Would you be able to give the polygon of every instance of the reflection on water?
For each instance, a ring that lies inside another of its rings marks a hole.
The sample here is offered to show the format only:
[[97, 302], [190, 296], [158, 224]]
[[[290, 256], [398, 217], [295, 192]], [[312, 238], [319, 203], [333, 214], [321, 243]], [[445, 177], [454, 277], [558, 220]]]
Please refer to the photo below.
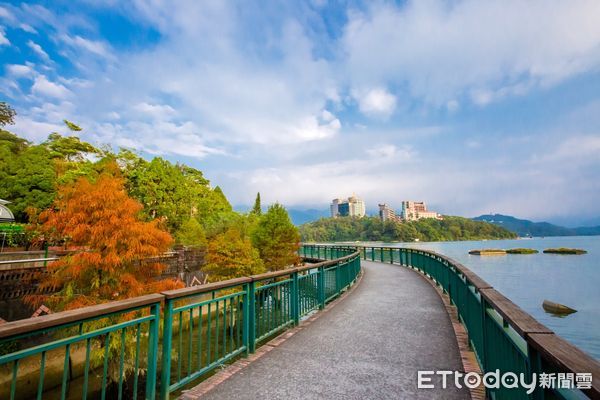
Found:
[[[589, 237], [561, 237], [487, 241], [403, 243], [368, 243], [375, 245], [383, 245], [395, 247], [409, 247], [436, 251], [464, 264], [530, 314], [564, 338], [600, 360], [600, 235]], [[540, 254], [520, 255], [508, 255], [488, 257], [468, 254], [468, 250], [486, 248], [508, 248], [526, 247], [540, 250]], [[574, 308], [577, 312], [562, 318], [545, 312], [542, 307], [542, 303], [545, 299]], [[579, 255], [542, 254], [543, 249], [554, 247], [568, 247], [586, 249], [589, 254]]]

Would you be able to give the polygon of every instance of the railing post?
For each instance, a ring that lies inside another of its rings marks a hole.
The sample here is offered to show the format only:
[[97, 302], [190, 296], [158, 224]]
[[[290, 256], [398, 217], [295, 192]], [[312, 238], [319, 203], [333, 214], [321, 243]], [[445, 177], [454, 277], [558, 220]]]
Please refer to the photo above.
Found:
[[[528, 365], [528, 369], [530, 380], [534, 373], [539, 377], [539, 375], [542, 371], [541, 358], [539, 352], [532, 347], [529, 343], [527, 343]], [[537, 384], [530, 398], [534, 400], [545, 400], [544, 390]]]
[[323, 266], [321, 266], [317, 269], [319, 270], [317, 278], [318, 286], [318, 292], [319, 308], [324, 310], [325, 304], [325, 271]]
[[[163, 340], [162, 357], [161, 372], [160, 395], [160, 400], [167, 400], [169, 397], [170, 377], [171, 367], [171, 356], [172, 334], [172, 319], [173, 301], [170, 299], [165, 299], [165, 306], [163, 324]], [[148, 371], [148, 375], [150, 376], [150, 371]]]
[[150, 321], [149, 326], [149, 333], [148, 342], [149, 346], [148, 351], [148, 360], [146, 390], [146, 399], [155, 399], [156, 393], [157, 369], [158, 350], [159, 328], [160, 308], [160, 304], [155, 304], [151, 306], [151, 313], [153, 317]]
[[253, 281], [248, 284], [248, 293], [249, 299], [248, 306], [249, 304], [248, 317], [248, 335], [249, 349], [249, 353], [254, 353], [256, 344], [256, 309], [255, 282]]
[[244, 300], [243, 317], [242, 338], [243, 344], [246, 348], [245, 355], [248, 356], [250, 352], [249, 334], [250, 328], [250, 316], [251, 312], [250, 291], [250, 284], [247, 282], [244, 286]]
[[299, 323], [299, 305], [300, 307], [299, 300], [299, 285], [298, 272], [296, 271], [292, 273], [292, 318], [296, 327]]
[[363, 260], [364, 259], [366, 260], [367, 258], [366, 247], [362, 247]]
[[389, 249], [390, 253], [390, 263], [393, 264], [394, 264], [394, 250], [391, 248]]

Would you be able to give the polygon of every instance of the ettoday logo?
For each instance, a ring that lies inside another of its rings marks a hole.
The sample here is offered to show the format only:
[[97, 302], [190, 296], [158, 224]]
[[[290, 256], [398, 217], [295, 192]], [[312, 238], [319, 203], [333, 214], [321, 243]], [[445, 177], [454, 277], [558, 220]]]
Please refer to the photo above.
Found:
[[465, 373], [458, 371], [418, 371], [418, 382], [417, 387], [420, 389], [431, 389], [436, 388], [432, 378], [435, 375], [441, 376], [442, 384], [442, 388], [446, 389], [449, 385], [453, 385], [458, 389], [465, 387], [471, 389], [477, 388], [483, 384], [488, 389], [498, 389], [502, 388], [511, 389], [524, 388], [527, 394], [531, 394], [537, 387], [555, 389], [589, 389], [592, 385], [592, 373], [541, 373], [539, 374], [533, 373], [529, 379], [522, 373], [517, 374], [512, 372], [506, 372], [502, 373], [497, 369], [481, 375], [474, 372]]

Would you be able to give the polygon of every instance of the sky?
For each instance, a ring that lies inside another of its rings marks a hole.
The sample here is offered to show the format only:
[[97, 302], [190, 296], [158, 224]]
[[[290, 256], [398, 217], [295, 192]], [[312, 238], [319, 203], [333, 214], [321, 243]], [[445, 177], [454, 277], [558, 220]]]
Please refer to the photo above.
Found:
[[234, 205], [250, 205], [259, 190], [264, 203], [280, 202], [289, 207], [327, 209], [331, 199], [357, 194], [372, 211], [383, 201], [397, 210], [402, 200], [421, 200], [442, 214], [474, 216], [484, 213], [502, 213], [531, 219], [585, 223], [600, 218], [600, 2], [596, 0], [515, 0], [323, 1], [225, 1], [112, 0], [0, 2], [0, 100], [10, 103], [19, 115], [11, 131], [39, 143], [51, 132], [68, 133], [61, 120], [70, 119], [85, 129], [80, 136], [91, 143], [133, 149], [145, 157], [159, 156], [201, 169], [214, 185], [219, 185]]

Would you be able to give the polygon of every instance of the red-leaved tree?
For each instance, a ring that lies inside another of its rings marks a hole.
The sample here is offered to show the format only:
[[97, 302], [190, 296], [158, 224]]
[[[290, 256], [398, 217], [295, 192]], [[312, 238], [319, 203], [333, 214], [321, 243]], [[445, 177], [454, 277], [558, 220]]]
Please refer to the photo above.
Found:
[[47, 295], [31, 295], [26, 300], [34, 306], [45, 302], [55, 311], [69, 309], [181, 287], [182, 283], [172, 279], [159, 279], [164, 267], [161, 263], [143, 261], [167, 251], [172, 243], [171, 235], [160, 228], [160, 221], [145, 222], [140, 218], [142, 205], [128, 196], [116, 164], [109, 164], [93, 183], [84, 176], [74, 183], [60, 187], [52, 208], [39, 214], [38, 230], [46, 240], [56, 241], [65, 240], [68, 245], [80, 250], [48, 265], [48, 275], [41, 281], [41, 289], [57, 289], [54, 293]]

